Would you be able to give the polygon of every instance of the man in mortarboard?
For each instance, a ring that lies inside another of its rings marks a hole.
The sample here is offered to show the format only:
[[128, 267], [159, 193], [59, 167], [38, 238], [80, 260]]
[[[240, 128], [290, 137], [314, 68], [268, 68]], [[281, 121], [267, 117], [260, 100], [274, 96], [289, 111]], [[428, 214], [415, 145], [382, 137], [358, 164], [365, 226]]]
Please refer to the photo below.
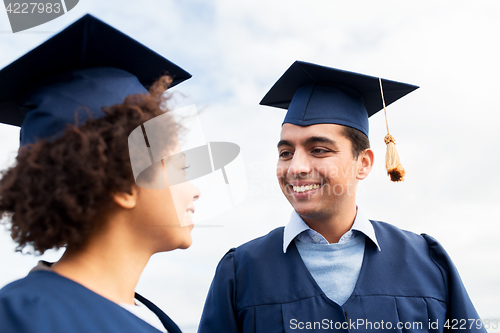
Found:
[[[427, 234], [418, 235], [382, 222], [368, 220], [355, 202], [357, 183], [367, 177], [373, 165], [374, 155], [368, 141], [368, 117], [419, 87], [411, 85], [297, 61], [281, 77], [262, 100], [261, 104], [288, 109], [281, 131], [277, 176], [282, 191], [294, 209], [288, 224], [228, 252], [219, 264], [207, 298], [199, 329], [200, 333], [246, 332], [337, 331], [378, 332], [382, 331], [411, 332], [440, 332], [460, 328], [460, 332], [486, 332], [453, 263], [441, 245]], [[391, 178], [399, 181], [404, 174], [397, 165], [391, 172]], [[387, 135], [385, 143], [394, 144], [393, 139]]]

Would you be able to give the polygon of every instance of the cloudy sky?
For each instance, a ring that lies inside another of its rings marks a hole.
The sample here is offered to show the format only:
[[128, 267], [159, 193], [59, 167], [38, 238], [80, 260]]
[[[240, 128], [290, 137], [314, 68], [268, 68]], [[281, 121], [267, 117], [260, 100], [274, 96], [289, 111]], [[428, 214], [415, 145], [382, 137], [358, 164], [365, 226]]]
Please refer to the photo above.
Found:
[[[249, 192], [245, 201], [232, 210], [213, 219], [212, 223], [225, 225], [220, 228], [195, 228], [193, 232], [194, 244], [189, 250], [153, 255], [136, 289], [162, 308], [188, 332], [195, 331], [217, 262], [227, 250], [287, 223], [291, 208], [281, 193], [274, 175], [277, 158], [276, 146], [284, 111], [258, 105], [261, 98], [293, 61], [300, 60], [419, 85], [420, 89], [388, 107], [389, 125], [408, 176], [404, 183], [390, 183], [384, 171], [385, 121], [381, 112], [370, 119], [370, 137], [376, 156], [375, 166], [370, 176], [359, 185], [358, 204], [369, 218], [389, 222], [401, 228], [434, 236], [444, 245], [458, 268], [476, 308], [483, 318], [500, 319], [500, 219], [499, 215], [500, 185], [497, 124], [500, 120], [498, 101], [500, 69], [500, 2], [496, 0], [462, 1], [408, 1], [264, 0], [242, 1], [220, 0], [142, 0], [81, 0], [75, 8], [60, 18], [25, 32], [12, 34], [5, 10], [0, 9], [0, 68], [5, 66], [86, 13], [92, 14], [143, 43], [193, 74], [193, 78], [173, 89], [177, 91], [174, 108], [192, 104], [203, 110], [201, 117], [207, 141], [231, 141], [239, 145], [244, 160]], [[17, 254], [7, 232], [0, 232], [0, 256], [4, 268], [0, 274], [0, 286], [25, 275], [40, 257]], [[0, 125], [0, 168], [5, 168], [13, 162], [18, 145], [18, 128]], [[61, 252], [45, 254], [42, 259], [56, 261]]]

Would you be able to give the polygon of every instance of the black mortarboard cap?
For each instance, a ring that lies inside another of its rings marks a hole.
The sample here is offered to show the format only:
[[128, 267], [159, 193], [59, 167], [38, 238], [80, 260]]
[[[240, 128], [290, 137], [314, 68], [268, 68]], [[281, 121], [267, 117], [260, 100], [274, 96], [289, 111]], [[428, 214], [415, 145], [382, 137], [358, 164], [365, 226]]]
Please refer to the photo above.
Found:
[[[379, 78], [300, 61], [295, 61], [287, 70], [263, 98], [259, 104], [288, 109], [284, 122], [302, 126], [324, 123], [332, 123], [352, 127], [359, 130], [368, 136], [368, 117], [383, 109], [383, 105], [380, 88]], [[413, 85], [382, 79], [385, 101], [388, 105], [419, 87]]]
[[96, 118], [103, 117], [102, 108], [123, 102], [127, 95], [147, 92], [147, 88], [162, 75], [169, 74], [173, 79], [172, 86], [192, 77], [186, 71], [140, 43], [91, 15], [87, 14], [45, 42], [4, 68], [0, 72], [0, 122], [21, 127], [21, 145], [43, 138], [48, 138], [59, 135], [68, 124], [75, 124], [75, 118], [80, 125], [90, 116]]

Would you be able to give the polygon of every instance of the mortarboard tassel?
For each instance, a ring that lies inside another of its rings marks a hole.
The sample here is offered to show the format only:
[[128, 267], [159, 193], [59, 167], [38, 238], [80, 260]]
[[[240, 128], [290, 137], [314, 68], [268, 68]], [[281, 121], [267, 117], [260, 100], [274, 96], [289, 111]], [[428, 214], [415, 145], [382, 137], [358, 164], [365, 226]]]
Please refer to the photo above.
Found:
[[383, 104], [387, 130], [387, 134], [384, 139], [387, 146], [386, 157], [386, 166], [387, 172], [390, 177], [391, 181], [395, 182], [404, 181], [405, 171], [400, 162], [399, 156], [395, 146], [395, 140], [393, 136], [389, 132], [385, 102], [383, 92], [381, 79], [379, 78], [381, 93]]

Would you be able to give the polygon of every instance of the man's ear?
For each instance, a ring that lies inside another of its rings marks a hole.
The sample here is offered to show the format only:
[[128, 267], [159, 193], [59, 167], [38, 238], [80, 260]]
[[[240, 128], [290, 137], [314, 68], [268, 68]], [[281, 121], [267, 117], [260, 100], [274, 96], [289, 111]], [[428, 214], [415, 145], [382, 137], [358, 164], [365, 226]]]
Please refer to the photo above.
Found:
[[124, 192], [117, 192], [113, 194], [112, 193], [113, 200], [117, 205], [125, 209], [131, 209], [135, 207], [137, 203], [138, 195], [138, 190], [136, 186], [132, 186], [131, 188], [131, 192], [130, 193]]
[[369, 147], [359, 154], [358, 158], [358, 170], [356, 178], [359, 180], [365, 179], [367, 177], [371, 170], [374, 164], [374, 153]]

